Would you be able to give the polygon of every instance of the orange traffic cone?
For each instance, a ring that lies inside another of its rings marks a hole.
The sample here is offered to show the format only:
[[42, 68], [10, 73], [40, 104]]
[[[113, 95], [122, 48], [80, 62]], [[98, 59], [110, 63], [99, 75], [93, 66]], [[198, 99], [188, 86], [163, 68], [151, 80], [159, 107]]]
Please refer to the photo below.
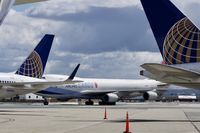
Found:
[[129, 116], [127, 111], [126, 118], [126, 124], [125, 131], [122, 133], [131, 133], [129, 130]]
[[107, 111], [105, 107], [104, 118], [105, 121], [107, 118]]

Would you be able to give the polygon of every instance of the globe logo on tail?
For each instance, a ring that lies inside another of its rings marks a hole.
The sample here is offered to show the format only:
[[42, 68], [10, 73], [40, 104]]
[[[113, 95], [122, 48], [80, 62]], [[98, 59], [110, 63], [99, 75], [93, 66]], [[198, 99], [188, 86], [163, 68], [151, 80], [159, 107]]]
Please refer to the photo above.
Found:
[[21, 66], [16, 73], [17, 74], [26, 76], [30, 77], [41, 78], [43, 74], [43, 67], [41, 59], [39, 55], [36, 51], [33, 51], [30, 55], [24, 62]]
[[177, 22], [169, 31], [165, 39], [163, 47], [163, 58], [165, 63], [170, 65], [173, 64], [191, 63], [200, 62], [200, 32], [198, 28], [186, 17]]

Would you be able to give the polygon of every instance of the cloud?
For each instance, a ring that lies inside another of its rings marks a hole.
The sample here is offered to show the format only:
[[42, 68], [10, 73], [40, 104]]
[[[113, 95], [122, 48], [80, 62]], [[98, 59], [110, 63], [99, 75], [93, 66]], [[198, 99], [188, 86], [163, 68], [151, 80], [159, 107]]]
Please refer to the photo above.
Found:
[[40, 3], [39, 6], [36, 6], [29, 9], [27, 11], [33, 15], [54, 16], [62, 16], [63, 14], [74, 13], [74, 14], [82, 12], [88, 12], [90, 9], [90, 7], [97, 7], [116, 8], [122, 8], [130, 6], [133, 6], [141, 8], [139, 0], [100, 0], [102, 1], [96, 0], [75, 0], [77, 1], [71, 0], [60, 0], [52, 1], [54, 0], [43, 3]]
[[[71, 2], [70, 5], [66, 0], [62, 0], [59, 8], [58, 12], [55, 12], [56, 8], [54, 2], [48, 4], [48, 10], [46, 6], [41, 6], [30, 9], [26, 11], [26, 14], [31, 17], [38, 18], [45, 18], [51, 20], [62, 21], [63, 25], [57, 34], [59, 37], [60, 43], [64, 44], [62, 49], [66, 51], [84, 53], [94, 53], [114, 51], [118, 50], [141, 51], [157, 51], [157, 49], [151, 44], [155, 44], [155, 41], [152, 35], [147, 32], [149, 27], [144, 14], [142, 10], [132, 3], [126, 4], [131, 1], [129, 0], [120, 6], [120, 1], [114, 3], [118, 3], [118, 5], [114, 4], [108, 4], [107, 5], [108, 1], [104, 2], [104, 4], [96, 2], [90, 2], [87, 0], [83, 5], [83, 0], [78, 4]], [[68, 8], [71, 9], [71, 11], [68, 11]], [[109, 1], [111, 3], [114, 1]], [[64, 9], [61, 8], [64, 6]]]
[[[108, 78], [144, 78], [140, 76], [139, 75], [139, 71], [141, 70], [140, 65], [144, 63], [149, 62], [160, 63], [162, 60], [160, 54], [161, 53], [153, 52], [134, 52], [120, 51], [117, 51], [113, 52], [105, 52], [94, 54], [86, 54], [68, 53], [68, 52], [61, 54], [55, 54], [52, 58], [52, 60], [48, 63], [47, 68], [47, 73], [51, 72], [53, 68], [55, 73], [64, 74], [68, 74], [72, 72], [72, 71], [79, 62], [81, 65], [80, 69], [78, 73], [78, 76], [83, 77], [87, 77]], [[59, 68], [60, 69], [55, 69], [55, 68]]]
[[[79, 73], [80, 77], [116, 78], [143, 78], [139, 76], [140, 65], [147, 62], [155, 62], [160, 63], [162, 59], [158, 52], [158, 48], [139, 0], [75, 0], [54, 0], [37, 4], [35, 6], [31, 7], [22, 12], [11, 11], [0, 29], [0, 48], [0, 71], [14, 71], [26, 57], [40, 40], [45, 33], [51, 33], [56, 34], [56, 36], [47, 66], [46, 73], [69, 74], [78, 63], [81, 63], [81, 67]], [[196, 22], [199, 18], [194, 8], [195, 5], [200, 3], [196, 0], [189, 1], [183, 0], [184, 1], [172, 0], [177, 5], [181, 4], [180, 8], [185, 12], [190, 11], [194, 16], [190, 18], [196, 18]]]
[[196, 26], [200, 28], [200, 18], [199, 20], [200, 16], [199, 13], [200, 9], [199, 11], [200, 1], [198, 0], [180, 0], [182, 1], [178, 0], [173, 0], [173, 2], [184, 14], [192, 20], [192, 23], [193, 21], [196, 25]]

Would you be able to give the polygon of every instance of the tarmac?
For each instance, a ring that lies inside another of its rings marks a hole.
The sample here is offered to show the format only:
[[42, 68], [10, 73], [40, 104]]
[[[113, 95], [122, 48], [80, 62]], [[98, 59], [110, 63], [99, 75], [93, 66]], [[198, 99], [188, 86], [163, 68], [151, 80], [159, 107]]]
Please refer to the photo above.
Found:
[[125, 130], [125, 126], [126, 112], [129, 111], [130, 127], [130, 131], [133, 133], [200, 133], [200, 103], [135, 103], [131, 104], [119, 103], [115, 106], [106, 106], [108, 119], [104, 121], [104, 116], [105, 106], [90, 106], [71, 104], [52, 104], [45, 106], [40, 103], [36, 104], [29, 104], [19, 103], [15, 104], [9, 103], [0, 103], [0, 133], [121, 133]]

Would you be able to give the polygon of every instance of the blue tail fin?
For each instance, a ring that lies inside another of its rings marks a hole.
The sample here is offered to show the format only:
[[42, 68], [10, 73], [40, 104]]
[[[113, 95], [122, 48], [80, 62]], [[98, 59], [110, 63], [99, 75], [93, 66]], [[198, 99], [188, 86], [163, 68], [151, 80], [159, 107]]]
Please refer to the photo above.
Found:
[[44, 72], [47, 60], [48, 60], [49, 53], [53, 42], [54, 36], [55, 35], [45, 35], [38, 45], [36, 47], [34, 50], [23, 63], [17, 71], [16, 74], [37, 78], [41, 78]]
[[145, 11], [146, 15], [148, 19], [158, 45], [161, 53], [163, 57], [164, 62], [169, 65], [174, 64], [178, 64], [191, 63], [200, 62], [200, 32], [198, 28], [177, 8], [168, 0], [141, 0], [141, 2]]

